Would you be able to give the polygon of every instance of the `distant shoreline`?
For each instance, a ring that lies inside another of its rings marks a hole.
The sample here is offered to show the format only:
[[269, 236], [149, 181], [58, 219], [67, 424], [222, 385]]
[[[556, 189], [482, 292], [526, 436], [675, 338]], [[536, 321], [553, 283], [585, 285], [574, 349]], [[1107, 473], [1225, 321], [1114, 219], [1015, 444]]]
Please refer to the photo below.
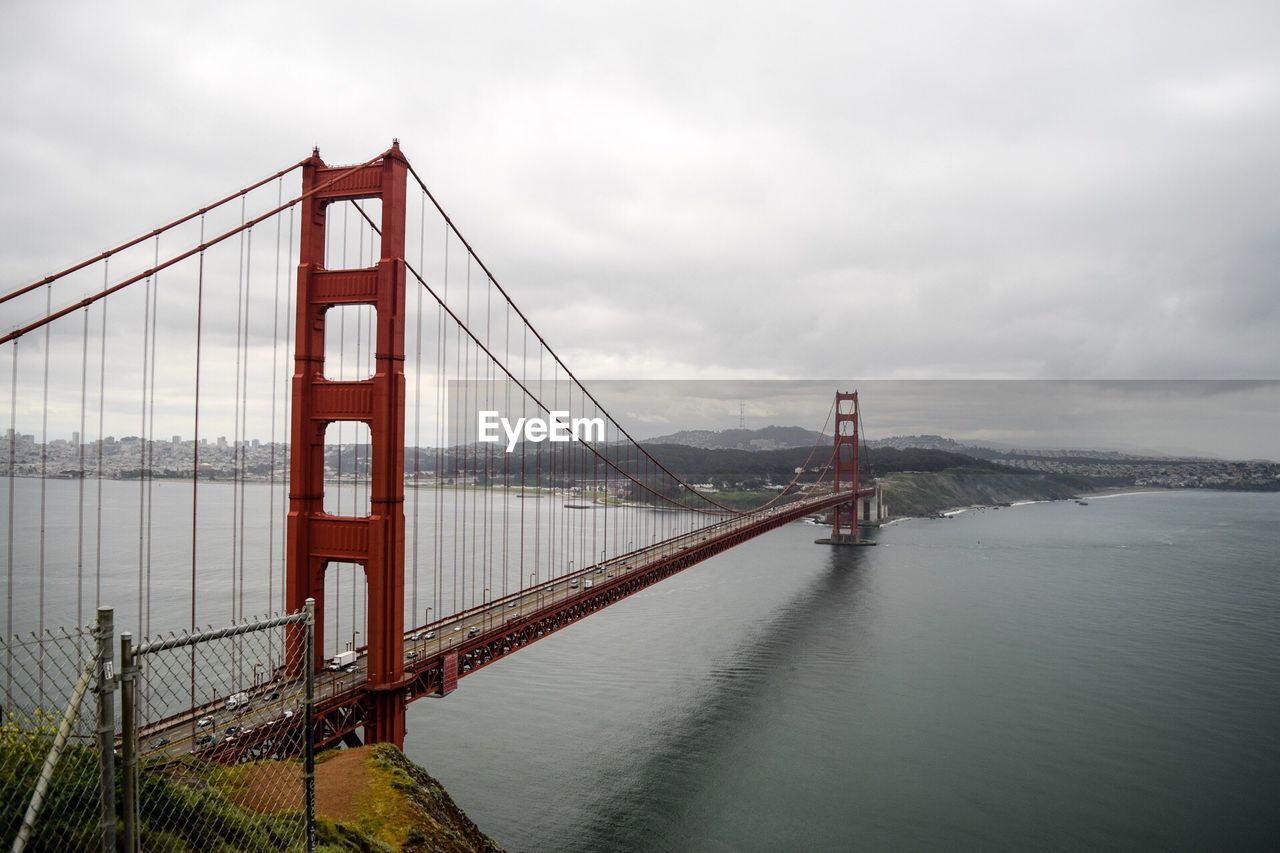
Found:
[[1201, 488], [1185, 488], [1179, 489], [1160, 486], [1112, 486], [1102, 488], [1079, 495], [1080, 499], [1096, 498], [1117, 497], [1126, 495], [1165, 492], [1214, 491], [1224, 492], [1247, 491], [1263, 491], [1256, 490], [1217, 489]]
[[1156, 486], [1114, 486], [1080, 494], [1075, 498], [1037, 499], [1014, 501], [1008, 504], [974, 504], [940, 510], [937, 515], [901, 516], [893, 519], [882, 526], [912, 519], [936, 519], [940, 517], [951, 517], [970, 511], [1000, 508], [1004, 509], [1034, 504], [1061, 502], [1069, 502], [1076, 500], [1101, 499], [1159, 493], [1177, 493], [1200, 492], [1268, 494], [1270, 490], [1253, 490], [1198, 488], [1172, 488]]

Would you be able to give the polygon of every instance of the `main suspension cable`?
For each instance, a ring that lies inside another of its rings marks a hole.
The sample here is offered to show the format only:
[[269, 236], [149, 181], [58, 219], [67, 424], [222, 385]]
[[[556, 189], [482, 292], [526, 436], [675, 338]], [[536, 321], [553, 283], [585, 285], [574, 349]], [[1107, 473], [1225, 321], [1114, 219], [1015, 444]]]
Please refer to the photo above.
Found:
[[225, 204], [240, 198], [272, 181], [280, 178], [305, 165], [310, 158], [306, 158], [223, 198], [139, 236], [59, 271], [0, 296], [0, 304], [23, 295], [101, 261], [108, 259], [118, 253], [138, 245], [171, 229], [199, 217], [203, 218], [205, 214]]

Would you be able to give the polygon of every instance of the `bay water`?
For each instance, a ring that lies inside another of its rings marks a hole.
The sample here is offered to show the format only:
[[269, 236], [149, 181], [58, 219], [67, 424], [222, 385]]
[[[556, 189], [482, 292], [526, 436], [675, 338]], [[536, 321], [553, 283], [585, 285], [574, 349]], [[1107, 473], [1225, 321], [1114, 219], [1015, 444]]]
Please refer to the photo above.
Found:
[[1041, 850], [1259, 850], [1280, 848], [1280, 495], [1182, 491], [968, 511], [946, 520], [911, 520], [876, 531], [876, 548], [830, 548], [812, 543], [823, 529], [796, 523], [710, 560], [463, 680], [456, 694], [411, 705], [407, 753], [439, 778], [477, 824], [513, 851], [749, 851], [889, 849]]

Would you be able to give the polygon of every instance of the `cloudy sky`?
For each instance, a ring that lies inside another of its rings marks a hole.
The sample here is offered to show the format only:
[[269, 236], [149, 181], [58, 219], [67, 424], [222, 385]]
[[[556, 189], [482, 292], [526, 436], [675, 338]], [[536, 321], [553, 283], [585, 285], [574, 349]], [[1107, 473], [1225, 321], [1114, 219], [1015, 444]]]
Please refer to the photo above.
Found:
[[580, 376], [605, 378], [1272, 379], [1280, 362], [1280, 6], [1273, 2], [718, 3], [416, 3], [378, 9], [351, 4], [108, 4], [7, 1], [0, 30], [0, 176], [0, 272], [10, 288], [120, 241], [305, 156], [314, 143], [331, 163], [364, 161], [396, 138], [505, 286]]

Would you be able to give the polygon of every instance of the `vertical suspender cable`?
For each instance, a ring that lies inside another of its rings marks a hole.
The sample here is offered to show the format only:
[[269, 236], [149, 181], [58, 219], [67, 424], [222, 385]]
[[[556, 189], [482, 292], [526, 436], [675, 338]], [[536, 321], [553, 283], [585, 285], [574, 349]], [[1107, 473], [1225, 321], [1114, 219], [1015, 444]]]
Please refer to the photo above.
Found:
[[[504, 599], [508, 593], [509, 525], [508, 515], [510, 508], [510, 452], [503, 452], [503, 541], [502, 564], [503, 573], [502, 586], [502, 595]], [[510, 364], [510, 308], [508, 304], [504, 311], [505, 326], [504, 331], [504, 359]], [[503, 415], [509, 417], [511, 413], [510, 406], [510, 394], [511, 384], [509, 380], [503, 381], [504, 395]]]
[[[288, 493], [291, 473], [290, 458], [292, 449], [287, 438], [284, 447], [283, 473], [281, 487], [281, 512], [288, 513]], [[285, 528], [286, 520], [282, 518], [282, 547], [280, 553], [280, 610], [284, 610], [287, 604], [286, 599], [287, 548], [285, 544]], [[286, 283], [285, 341], [293, 341], [293, 327], [292, 278]], [[289, 236], [286, 253], [286, 269], [292, 274], [292, 253], [294, 229], [294, 207], [290, 207]], [[286, 390], [283, 411], [285, 425], [291, 423], [291, 394]], [[287, 389], [292, 370], [292, 361], [286, 348], [284, 364], [285, 380]]]
[[253, 228], [247, 230], [244, 278], [243, 356], [242, 367], [239, 434], [240, 440], [237, 452], [239, 472], [239, 546], [238, 612], [241, 619], [245, 618], [245, 528], [246, 506], [247, 456], [249, 440], [247, 435], [248, 381], [251, 307], [252, 245]]
[[[446, 359], [447, 355], [446, 330], [443, 306], [437, 301], [437, 326], [436, 417], [437, 423], [435, 505], [434, 545], [433, 550], [434, 576], [433, 593], [436, 618], [442, 617], [443, 600], [444, 554], [443, 538], [444, 528], [444, 493], [443, 488], [445, 464], [445, 447], [447, 431], [445, 383], [447, 374]], [[447, 300], [449, 251], [449, 233], [447, 227], [443, 231], [443, 292]]]
[[[466, 342], [466, 367], [463, 377], [464, 383], [463, 387], [464, 401], [462, 413], [463, 419], [460, 426], [464, 465], [464, 471], [468, 470], [468, 460], [473, 467], [476, 461], [471, 457], [469, 436], [470, 436], [471, 387], [474, 383], [471, 355], [474, 349], [469, 338]], [[464, 520], [464, 536], [470, 528], [471, 556], [470, 564], [471, 572], [471, 587], [470, 604], [465, 606], [474, 607], [477, 599], [476, 590], [476, 526], [474, 522], [476, 495], [472, 493], [470, 487], [473, 475], [468, 474], [462, 492]], [[466, 328], [470, 329], [471, 289], [471, 256], [468, 252], [467, 259], [466, 292], [465, 308]], [[466, 539], [463, 541], [463, 563], [464, 578], [468, 565], [466, 554]], [[476, 352], [476, 369], [478, 372], [479, 353]], [[467, 513], [469, 503], [472, 517], [468, 520]]]
[[[43, 641], [45, 634], [45, 584], [47, 484], [48, 410], [49, 363], [51, 348], [51, 327], [47, 324], [44, 329], [43, 397], [42, 404], [42, 431], [40, 461], [39, 532], [38, 566], [39, 576], [38, 607], [39, 635]], [[44, 707], [44, 653], [45, 645], [42, 641], [39, 646], [38, 659], [38, 692], [40, 707]], [[51, 303], [52, 283], [46, 287], [46, 315], [51, 313]]]
[[[563, 499], [556, 496], [557, 476], [557, 448], [548, 447], [548, 458], [550, 493], [551, 500], [548, 507], [548, 577], [554, 577], [557, 573], [557, 542], [563, 537], [563, 530], [556, 524], [557, 512], [557, 502]], [[552, 387], [552, 410], [559, 410], [559, 389], [558, 366], [553, 362]], [[561, 518], [566, 513], [561, 512]]]
[[[598, 547], [603, 550], [607, 550], [607, 502], [599, 503], [600, 497], [598, 486], [598, 479], [599, 473], [598, 458], [593, 458], [592, 463], [591, 493], [593, 498], [590, 504], [592, 508], [592, 547], [593, 557]], [[603, 537], [600, 537], [596, 506], [603, 506], [606, 520]], [[584, 400], [582, 415], [586, 417], [586, 406]]]
[[[274, 564], [275, 510], [276, 465], [276, 422], [279, 370], [278, 358], [279, 346], [279, 325], [280, 253], [282, 230], [282, 217], [277, 214], [276, 223], [275, 261], [274, 268], [271, 379], [271, 403], [269, 449], [269, 465], [267, 558], [266, 562], [268, 579], [267, 611], [271, 611], [275, 607], [274, 586], [275, 569]], [[282, 177], [278, 181], [278, 195], [277, 206], [282, 202]], [[269, 635], [269, 643], [274, 639]]]
[[[519, 575], [517, 579], [517, 587], [523, 589], [526, 577], [524, 572], [525, 536], [525, 493], [527, 478], [527, 442], [521, 441], [520, 490], [519, 545]], [[528, 328], [526, 324], [524, 328], [522, 341], [521, 378], [523, 382], [528, 382], [527, 356]], [[522, 418], [526, 416], [528, 394], [521, 388], [521, 400]]]
[[[104, 448], [104, 424], [106, 353], [107, 327], [107, 300], [103, 298], [100, 339], [100, 362], [98, 398], [99, 407], [98, 418], [96, 471], [95, 582], [95, 609], [101, 606], [102, 529], [103, 484], [104, 474], [103, 460]], [[104, 264], [104, 273], [103, 290], [108, 289], [109, 259]]]
[[[458, 594], [461, 590], [458, 580], [458, 544], [460, 540], [458, 533], [458, 509], [461, 505], [458, 489], [454, 488], [448, 501], [452, 504], [453, 526], [453, 610], [448, 612], [458, 613]], [[453, 366], [456, 383], [454, 383], [454, 398], [460, 393], [462, 374], [462, 335], [460, 331], [457, 335], [453, 353], [455, 363]], [[458, 485], [458, 454], [461, 450], [457, 446], [457, 442], [452, 442], [444, 453], [453, 452], [454, 487]], [[453, 437], [457, 438], [457, 425], [462, 411], [449, 414], [449, 426], [453, 431]], [[464, 566], [462, 583], [466, 585], [466, 570]]]
[[[146, 636], [151, 635], [152, 554], [154, 467], [155, 414], [155, 381], [157, 367], [156, 352], [159, 326], [158, 315], [159, 271], [154, 275], [151, 310], [151, 349], [150, 360], [151, 370], [149, 394], [149, 402], [146, 475], [147, 481], [147, 505], [146, 509], [147, 525], [146, 558]], [[155, 239], [154, 259], [153, 266], [159, 266], [159, 235]]]
[[[534, 525], [534, 570], [540, 582], [547, 579], [540, 571], [541, 566], [541, 499], [535, 502]], [[542, 450], [543, 442], [538, 442], [535, 451], [535, 488], [539, 490], [538, 497], [541, 498], [542, 476]], [[545, 399], [543, 388], [543, 345], [539, 341], [538, 378], [538, 400]]]
[[[189, 629], [194, 631], [196, 627], [197, 559], [198, 553], [198, 494], [200, 474], [200, 395], [203, 319], [204, 251], [200, 251], [198, 258], [196, 327], [194, 362], [194, 398], [192, 452], [191, 550], [190, 591], [190, 616]], [[195, 707], [195, 691], [196, 645], [191, 645], [189, 685], [190, 689], [190, 707]], [[202, 214], [200, 221], [201, 244], [204, 244], [205, 218]]]
[[[242, 230], [239, 235], [239, 249], [236, 315], [237, 325], [233, 422], [232, 467], [233, 473], [232, 492], [230, 586], [231, 596], [231, 621], [235, 623], [237, 616], [237, 539], [239, 510], [238, 467], [235, 463], [239, 437], [238, 433], [240, 418], [241, 339], [243, 331], [244, 275], [244, 249], [245, 235]], [[241, 198], [241, 225], [245, 220], [245, 200]]]
[[[485, 490], [483, 494], [485, 498], [485, 548], [486, 578], [485, 587], [491, 591], [494, 587], [493, 574], [492, 520], [494, 491], [492, 448], [491, 444], [485, 444]], [[486, 290], [486, 348], [492, 350], [492, 329], [491, 304], [492, 285], [489, 281]], [[486, 410], [493, 410], [493, 390], [494, 368], [492, 360], [487, 360], [485, 384], [486, 390]], [[492, 596], [486, 594], [486, 603]]]
[[152, 280], [148, 276], [145, 282], [142, 346], [141, 397], [141, 420], [139, 432], [139, 467], [137, 561], [137, 599], [136, 624], [141, 628], [144, 623], [144, 577], [145, 509], [146, 487], [145, 476], [146, 454], [145, 446], [147, 431], [147, 384], [150, 349], [150, 315]]
[[[454, 394], [460, 401], [458, 412], [454, 420], [456, 453], [460, 460], [455, 492], [457, 505], [455, 512], [459, 520], [458, 524], [461, 582], [459, 593], [460, 610], [469, 608], [467, 578], [469, 566], [467, 555], [468, 533], [468, 494], [466, 482], [469, 459], [465, 428], [469, 399], [469, 374], [471, 367], [471, 341], [458, 330], [458, 339], [457, 389]], [[469, 328], [471, 256], [467, 253], [464, 282], [464, 310], [467, 316], [462, 327]]]
[[18, 342], [16, 338], [13, 343], [11, 377], [9, 443], [6, 560], [7, 570], [5, 640], [6, 662], [5, 669], [6, 691], [6, 709], [11, 708], [12, 651], [12, 645], [8, 640], [14, 635], [13, 616], [14, 551], [15, 461], [15, 453], [17, 440], [16, 427], [16, 395], [18, 364]]
[[[420, 445], [422, 347], [422, 288], [415, 288], [416, 297], [415, 308], [415, 326], [416, 332], [414, 386], [414, 415], [413, 504], [412, 508], [413, 526], [411, 604], [409, 625], [416, 624], [419, 604], [419, 565], [420, 517], [419, 513], [420, 495], [421, 452]], [[421, 196], [419, 247], [419, 268], [425, 270], [425, 196]]]
[[76, 568], [77, 572], [76, 615], [75, 625], [80, 628], [83, 624], [84, 517], [85, 503], [85, 438], [87, 395], [87, 361], [89, 310], [86, 306], [83, 313], [82, 344], [82, 370], [80, 414], [77, 447], [77, 547]]

